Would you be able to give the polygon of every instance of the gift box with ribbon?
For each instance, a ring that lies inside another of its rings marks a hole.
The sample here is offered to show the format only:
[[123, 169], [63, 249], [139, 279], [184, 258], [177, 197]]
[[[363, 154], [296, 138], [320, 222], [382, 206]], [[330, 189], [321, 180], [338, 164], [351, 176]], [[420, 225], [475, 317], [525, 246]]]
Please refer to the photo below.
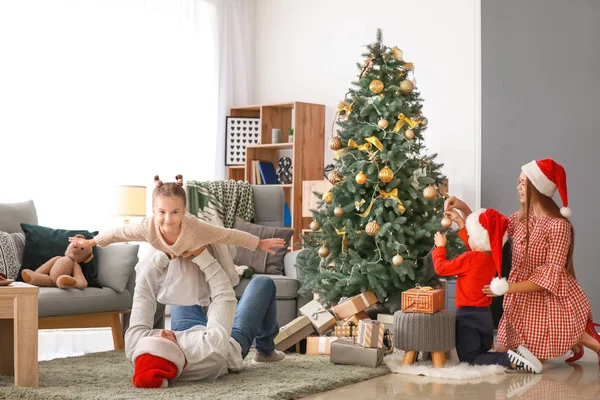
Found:
[[280, 329], [279, 334], [274, 338], [275, 349], [283, 351], [289, 348], [315, 332], [315, 330], [308, 317], [302, 316], [290, 322]]
[[317, 337], [315, 336], [311, 336], [307, 338], [306, 354], [313, 355], [330, 355], [331, 344], [340, 338], [333, 336], [321, 336]]
[[331, 311], [337, 320], [343, 320], [349, 318], [362, 311], [376, 304], [378, 299], [375, 294], [371, 291], [367, 291], [335, 306], [331, 308]]
[[299, 309], [300, 313], [305, 316], [309, 318], [312, 324], [318, 333], [322, 334], [333, 328], [336, 324], [336, 320], [334, 316], [330, 313], [316, 300], [313, 300], [308, 303]]
[[357, 326], [352, 321], [347, 324], [344, 323], [346, 322], [338, 321], [334, 329], [334, 335], [338, 337], [356, 337], [358, 334]]
[[381, 322], [369, 319], [365, 319], [360, 321], [359, 322], [358, 329], [357, 342], [364, 347], [377, 348], [384, 348], [384, 326]]
[[361, 365], [367, 367], [376, 368], [383, 362], [384, 348], [366, 348], [360, 345], [354, 343], [350, 340], [346, 339], [340, 339], [331, 343], [331, 350], [330, 361], [337, 364], [354, 365]]
[[444, 293], [442, 289], [434, 289], [428, 286], [422, 286], [418, 285], [414, 288], [402, 292], [402, 312], [427, 313], [434, 313], [440, 310], [444, 309]]
[[369, 317], [369, 316], [366, 312], [362, 311], [360, 312], [345, 320], [344, 319], [343, 325], [349, 325], [352, 321], [357, 327], [359, 323], [359, 321], [370, 318]]

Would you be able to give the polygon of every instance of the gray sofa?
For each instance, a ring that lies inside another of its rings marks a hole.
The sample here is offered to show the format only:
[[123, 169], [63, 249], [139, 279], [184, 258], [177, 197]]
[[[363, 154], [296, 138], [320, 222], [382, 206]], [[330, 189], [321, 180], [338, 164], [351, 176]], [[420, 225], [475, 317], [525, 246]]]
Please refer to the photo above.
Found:
[[[128, 313], [132, 305], [133, 292], [132, 286], [127, 283], [134, 280], [133, 274], [134, 268], [138, 261], [138, 245], [128, 244], [117, 244], [97, 249], [98, 273], [98, 280], [103, 288], [89, 287], [83, 290], [75, 289], [40, 288], [38, 300], [39, 329], [48, 329], [107, 327], [112, 329], [115, 350], [124, 348], [121, 319], [121, 315]], [[18, 203], [10, 203], [0, 204], [0, 231], [10, 233], [22, 233], [20, 223], [38, 224], [37, 214], [33, 201]]]
[[[135, 266], [138, 261], [138, 245], [130, 244], [115, 244], [107, 247], [97, 249], [98, 271], [98, 279], [103, 288], [95, 288], [91, 287], [81, 290], [76, 289], [40, 288], [39, 297], [39, 329], [107, 327], [112, 329], [115, 349], [123, 349], [123, 333], [128, 325], [135, 284]], [[300, 276], [295, 266], [295, 261], [299, 251], [286, 254], [284, 262], [284, 275], [267, 275], [275, 282], [277, 289], [278, 320], [281, 327], [298, 316], [298, 309], [312, 299], [299, 296]], [[268, 226], [283, 226], [283, 216], [284, 200], [282, 188], [274, 186], [253, 186], [255, 201], [255, 223]], [[38, 224], [37, 215], [33, 201], [19, 203], [0, 204], [0, 232], [21, 232], [20, 223]], [[159, 305], [155, 317], [155, 328], [165, 328], [165, 307]], [[238, 299], [242, 295], [250, 280], [244, 278], [235, 289]]]

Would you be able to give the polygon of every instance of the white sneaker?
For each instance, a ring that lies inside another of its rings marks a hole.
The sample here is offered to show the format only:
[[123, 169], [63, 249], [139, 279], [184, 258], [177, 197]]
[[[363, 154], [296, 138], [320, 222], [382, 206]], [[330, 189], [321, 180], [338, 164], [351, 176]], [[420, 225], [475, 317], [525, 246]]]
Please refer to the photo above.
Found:
[[535, 368], [539, 370], [539, 374], [543, 369], [541, 361], [530, 352], [525, 346], [519, 345], [517, 349], [516, 348], [516, 352], [533, 364]]
[[542, 367], [541, 362], [530, 353], [526, 348], [527, 352], [522, 352], [514, 351], [510, 350], [507, 352], [510, 362], [515, 365], [516, 370], [524, 371], [537, 374], [542, 372]]
[[277, 362], [281, 361], [286, 358], [285, 357], [285, 353], [281, 351], [275, 350], [274, 350], [272, 354], [268, 355], [265, 354], [258, 351], [256, 353], [253, 358], [252, 362], [255, 363], [273, 362]]

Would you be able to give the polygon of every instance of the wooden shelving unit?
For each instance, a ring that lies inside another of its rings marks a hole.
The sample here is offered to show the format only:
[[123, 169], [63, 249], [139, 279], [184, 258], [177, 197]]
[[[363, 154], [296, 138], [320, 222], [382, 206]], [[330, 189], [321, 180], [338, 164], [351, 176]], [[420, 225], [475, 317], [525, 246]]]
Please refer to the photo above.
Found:
[[[258, 146], [254, 145], [246, 147], [246, 161], [245, 166], [228, 166], [228, 179], [251, 181], [252, 161], [256, 160], [272, 162], [277, 167], [280, 156], [278, 152], [291, 150], [293, 179], [291, 184], [277, 185], [283, 188], [286, 202], [289, 206], [292, 218], [292, 227], [295, 231], [292, 245], [292, 249], [297, 249], [301, 239], [302, 230], [307, 228], [312, 219], [302, 217], [302, 181], [324, 179], [324, 146], [325, 124], [325, 105], [300, 102], [236, 107], [230, 109], [230, 116], [237, 116], [256, 117], [260, 118], [261, 132]], [[271, 132], [273, 128], [281, 129], [281, 143], [271, 144]], [[294, 128], [293, 142], [288, 142], [288, 128]]]

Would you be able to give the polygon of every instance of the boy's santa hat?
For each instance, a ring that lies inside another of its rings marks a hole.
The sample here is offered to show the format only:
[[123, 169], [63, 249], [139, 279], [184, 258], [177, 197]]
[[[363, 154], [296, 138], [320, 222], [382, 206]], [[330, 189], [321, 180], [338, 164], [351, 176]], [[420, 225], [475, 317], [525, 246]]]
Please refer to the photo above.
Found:
[[185, 357], [180, 347], [175, 343], [165, 338], [153, 336], [149, 336], [139, 340], [134, 352], [132, 359], [134, 366], [134, 374], [132, 380], [134, 386], [140, 388], [159, 388], [168, 387], [168, 381], [176, 378], [181, 374], [185, 364]]
[[508, 282], [502, 278], [502, 255], [503, 247], [508, 239], [507, 231], [508, 225], [508, 219], [494, 209], [484, 209], [482, 208], [469, 215], [466, 220], [466, 229], [470, 239], [481, 249], [485, 251], [491, 251], [493, 260], [497, 270], [498, 277], [493, 279], [490, 285], [491, 291], [497, 295], [502, 295], [506, 293], [508, 289]]
[[568, 196], [565, 170], [562, 166], [551, 159], [545, 159], [543, 160], [535, 160], [522, 166], [522, 170], [537, 190], [548, 197], [553, 197], [557, 189], [562, 200], [563, 206], [560, 210], [561, 214], [565, 217], [570, 217], [572, 214], [571, 209], [568, 208]]

